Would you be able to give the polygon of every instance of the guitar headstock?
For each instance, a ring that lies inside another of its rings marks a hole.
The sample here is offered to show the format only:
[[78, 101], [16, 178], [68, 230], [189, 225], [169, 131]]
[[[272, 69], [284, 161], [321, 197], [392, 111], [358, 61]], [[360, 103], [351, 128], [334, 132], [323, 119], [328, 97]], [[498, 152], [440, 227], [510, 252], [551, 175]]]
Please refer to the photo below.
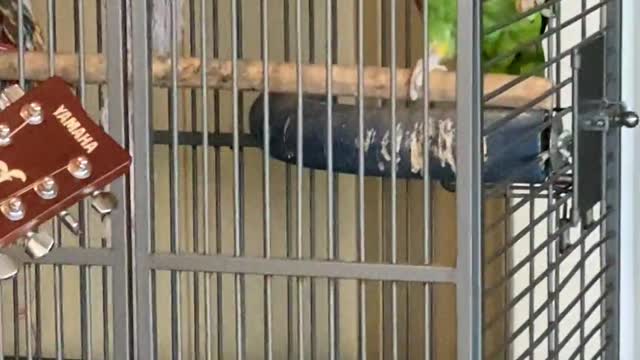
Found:
[[45, 255], [53, 245], [53, 239], [47, 235], [36, 231], [38, 226], [56, 216], [73, 231], [78, 232], [78, 224], [65, 210], [85, 198], [92, 197], [94, 209], [104, 215], [109, 214], [117, 200], [109, 193], [100, 190], [127, 172], [131, 162], [131, 156], [91, 119], [69, 87], [61, 78], [52, 77], [25, 94], [15, 85], [7, 88], [0, 96], [0, 169], [0, 247], [6, 247], [24, 238], [27, 253], [36, 258]]

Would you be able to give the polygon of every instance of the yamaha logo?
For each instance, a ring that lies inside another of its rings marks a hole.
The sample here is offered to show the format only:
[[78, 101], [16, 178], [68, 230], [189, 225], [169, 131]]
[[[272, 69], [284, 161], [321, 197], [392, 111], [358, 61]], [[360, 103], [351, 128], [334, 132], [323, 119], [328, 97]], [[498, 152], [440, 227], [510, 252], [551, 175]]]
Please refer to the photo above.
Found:
[[72, 136], [85, 151], [90, 154], [98, 147], [98, 142], [93, 139], [93, 138], [85, 128], [81, 126], [80, 122], [75, 118], [72, 112], [67, 109], [64, 105], [61, 105], [53, 114]]

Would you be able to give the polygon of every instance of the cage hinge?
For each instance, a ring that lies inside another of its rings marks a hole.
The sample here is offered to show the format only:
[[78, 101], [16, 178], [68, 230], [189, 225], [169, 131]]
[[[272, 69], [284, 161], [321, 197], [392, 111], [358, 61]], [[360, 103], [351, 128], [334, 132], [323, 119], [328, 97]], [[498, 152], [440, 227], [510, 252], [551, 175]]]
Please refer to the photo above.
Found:
[[639, 117], [634, 111], [628, 111], [624, 103], [620, 102], [608, 102], [603, 100], [599, 104], [595, 104], [594, 109], [585, 112], [581, 114], [580, 129], [587, 131], [607, 131], [612, 127], [622, 127], [633, 128], [637, 126], [639, 122]]

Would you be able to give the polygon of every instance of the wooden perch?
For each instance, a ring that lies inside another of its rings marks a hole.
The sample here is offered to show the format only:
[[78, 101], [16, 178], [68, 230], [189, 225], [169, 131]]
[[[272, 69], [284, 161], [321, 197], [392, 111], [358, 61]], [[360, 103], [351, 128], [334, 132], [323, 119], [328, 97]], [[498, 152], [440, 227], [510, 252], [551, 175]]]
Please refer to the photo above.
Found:
[[[552, 84], [544, 78], [530, 77], [487, 103], [492, 106], [515, 107], [523, 106], [533, 101], [552, 88]], [[270, 92], [296, 93], [296, 65], [292, 63], [269, 63]], [[365, 97], [390, 98], [391, 75], [388, 68], [374, 67], [364, 67]], [[436, 102], [455, 102], [456, 84], [456, 72], [431, 72], [430, 77], [430, 100]], [[333, 65], [333, 94], [339, 96], [357, 96], [357, 68], [353, 66]], [[262, 91], [263, 74], [261, 61], [242, 60], [238, 63], [238, 89]], [[232, 62], [213, 59], [206, 64], [208, 88], [232, 89]], [[178, 87], [196, 88], [201, 86], [201, 62], [199, 58], [182, 57], [178, 65]], [[302, 65], [303, 89], [306, 94], [326, 94], [325, 82], [326, 72], [325, 65]], [[49, 62], [47, 53], [27, 52], [25, 56], [25, 75], [27, 80], [42, 81], [49, 77]], [[63, 78], [70, 83], [77, 83], [79, 79], [78, 54], [58, 53], [55, 59], [55, 74]], [[85, 59], [85, 77], [88, 84], [106, 84], [106, 60], [102, 54], [86, 54]], [[171, 86], [171, 64], [170, 59], [155, 57], [152, 64], [152, 76], [153, 86], [162, 87]], [[0, 54], [0, 80], [18, 80], [18, 53], [6, 52]], [[515, 76], [499, 74], [486, 74], [484, 82], [484, 90], [487, 94], [514, 80]], [[397, 69], [397, 99], [407, 99], [411, 69]], [[536, 108], [550, 108], [552, 99], [550, 95], [543, 100], [537, 103]]]

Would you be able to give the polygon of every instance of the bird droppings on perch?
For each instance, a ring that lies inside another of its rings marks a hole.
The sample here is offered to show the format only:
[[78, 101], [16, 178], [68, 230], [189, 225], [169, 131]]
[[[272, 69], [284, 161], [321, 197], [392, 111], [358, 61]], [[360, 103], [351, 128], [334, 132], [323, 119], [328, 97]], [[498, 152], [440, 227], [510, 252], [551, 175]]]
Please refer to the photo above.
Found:
[[[533, 102], [552, 88], [552, 84], [549, 80], [538, 77], [530, 77], [487, 102], [487, 106], [517, 108]], [[274, 63], [269, 63], [269, 76], [270, 92], [293, 93], [297, 92], [297, 72], [295, 63]], [[390, 97], [391, 74], [389, 68], [379, 67], [364, 67], [364, 96], [385, 99]], [[435, 71], [430, 74], [429, 99], [434, 102], [454, 102], [456, 93], [456, 73]], [[358, 74], [356, 66], [333, 65], [333, 94], [337, 96], [356, 96], [358, 92]], [[239, 60], [237, 64], [239, 90], [248, 90], [261, 91], [263, 86], [263, 66], [261, 61]], [[206, 64], [207, 86], [211, 88], [232, 89], [232, 62], [213, 59]], [[202, 64], [199, 58], [185, 57], [179, 59], [177, 79], [179, 87], [197, 88], [202, 86], [201, 79]], [[326, 94], [326, 65], [311, 64], [302, 66], [303, 91], [307, 94]], [[24, 60], [24, 72], [27, 80], [43, 81], [50, 77], [48, 54], [41, 52], [26, 52]], [[55, 57], [55, 74], [70, 83], [78, 83], [80, 79], [78, 54], [58, 53]], [[88, 84], [106, 84], [106, 59], [100, 54], [86, 54], [85, 59], [85, 79]], [[171, 86], [171, 74], [172, 68], [170, 59], [156, 56], [152, 62], [152, 86], [167, 87]], [[14, 52], [0, 53], [0, 80], [14, 80], [19, 79], [18, 54]], [[501, 74], [486, 74], [484, 78], [484, 93], [488, 94], [514, 80], [517, 76]], [[398, 99], [408, 99], [411, 69], [397, 69], [396, 93]], [[549, 95], [533, 107], [540, 109], [551, 109], [552, 97]]]
[[[360, 167], [359, 148], [364, 149], [364, 176], [389, 177], [393, 171], [392, 156], [395, 150], [396, 159], [395, 174], [400, 179], [420, 179], [428, 172], [431, 179], [447, 183], [456, 181], [456, 107], [449, 103], [435, 104], [431, 107], [427, 121], [428, 136], [425, 136], [425, 122], [422, 103], [417, 102], [408, 107], [396, 108], [395, 139], [396, 148], [392, 144], [392, 126], [389, 118], [390, 106], [366, 106], [364, 110], [362, 141], [359, 133], [358, 120], [359, 113], [358, 106], [340, 103], [333, 104], [331, 116], [332, 121], [331, 144], [333, 151], [333, 172], [347, 174], [358, 174]], [[271, 157], [293, 165], [298, 164], [298, 127], [302, 123], [302, 166], [309, 169], [326, 170], [329, 165], [327, 147], [328, 141], [326, 101], [322, 96], [303, 96], [301, 122], [298, 117], [298, 100], [296, 95], [270, 93], [268, 99], [269, 137], [265, 140], [264, 123], [264, 95], [259, 96], [252, 104], [249, 115], [250, 130], [261, 145], [267, 140]], [[548, 133], [540, 130], [548, 117], [548, 112], [543, 110], [531, 110], [520, 114], [503, 126], [483, 137], [484, 164], [483, 169], [483, 180], [488, 183], [499, 183], [511, 178], [512, 182], [539, 184], [544, 182], [548, 175], [548, 164], [540, 158], [546, 151]], [[501, 108], [484, 109], [485, 124], [491, 124], [505, 118], [512, 110]], [[425, 169], [425, 155], [429, 160]]]

